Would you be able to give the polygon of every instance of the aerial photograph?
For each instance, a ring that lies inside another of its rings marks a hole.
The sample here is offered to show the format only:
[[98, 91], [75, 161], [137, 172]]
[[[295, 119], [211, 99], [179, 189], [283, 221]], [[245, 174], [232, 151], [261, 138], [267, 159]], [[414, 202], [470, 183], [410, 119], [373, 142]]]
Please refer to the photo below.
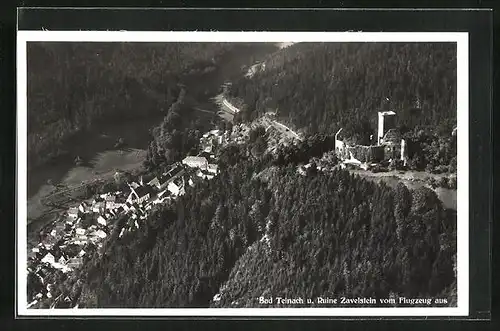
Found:
[[27, 46], [27, 272], [27, 309], [147, 308], [220, 308], [457, 307], [457, 42], [100, 42], [28, 41]]

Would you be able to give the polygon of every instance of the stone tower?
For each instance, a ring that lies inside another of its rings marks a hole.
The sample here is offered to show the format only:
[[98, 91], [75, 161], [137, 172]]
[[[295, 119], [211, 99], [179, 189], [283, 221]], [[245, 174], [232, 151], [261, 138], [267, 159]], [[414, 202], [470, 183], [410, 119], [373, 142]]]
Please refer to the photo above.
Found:
[[396, 113], [392, 111], [386, 111], [382, 112], [378, 112], [378, 128], [377, 141], [379, 145], [382, 143], [381, 141], [387, 131], [396, 127], [395, 118]]

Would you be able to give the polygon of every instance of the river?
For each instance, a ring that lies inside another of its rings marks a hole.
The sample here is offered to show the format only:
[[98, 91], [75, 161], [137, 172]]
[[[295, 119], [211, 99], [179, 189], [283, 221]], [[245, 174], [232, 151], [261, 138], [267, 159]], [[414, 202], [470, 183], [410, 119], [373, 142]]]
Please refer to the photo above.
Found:
[[[64, 144], [63, 149], [71, 152], [67, 155], [58, 157], [52, 161], [29, 171], [27, 176], [28, 186], [28, 219], [40, 217], [46, 211], [40, 203], [40, 198], [53, 189], [55, 184], [73, 185], [111, 173], [117, 170], [131, 170], [140, 167], [146, 155], [147, 146], [151, 140], [150, 129], [161, 122], [165, 113], [158, 111], [151, 115], [132, 119], [119, 119], [94, 127], [90, 130], [76, 134]], [[267, 55], [279, 49], [279, 45], [268, 43], [258, 43], [250, 45], [240, 45], [222, 57], [221, 62], [214, 71], [202, 74], [188, 75], [184, 76], [182, 81], [186, 87], [187, 95], [197, 95], [197, 104], [202, 105], [203, 109], [212, 111], [216, 114], [218, 109], [210, 100], [219, 93], [221, 85], [226, 81], [230, 81], [243, 74], [242, 68], [262, 59]], [[118, 138], [123, 138], [126, 144], [126, 148], [120, 149], [114, 146]], [[78, 155], [87, 163], [80, 166], [75, 166], [74, 159]], [[191, 112], [197, 116], [207, 116], [202, 112]]]

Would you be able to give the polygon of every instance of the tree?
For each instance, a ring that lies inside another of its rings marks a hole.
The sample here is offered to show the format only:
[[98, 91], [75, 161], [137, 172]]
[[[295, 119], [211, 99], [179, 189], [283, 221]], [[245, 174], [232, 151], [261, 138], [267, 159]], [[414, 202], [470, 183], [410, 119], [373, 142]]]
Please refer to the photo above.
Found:
[[252, 147], [251, 150], [252, 155], [256, 158], [260, 157], [265, 151], [267, 147], [267, 143], [265, 139], [261, 136], [260, 136], [258, 137], [257, 137], [255, 142]]
[[398, 183], [395, 192], [395, 202], [394, 215], [396, 222], [396, 229], [399, 242], [405, 237], [407, 223], [406, 219], [411, 209], [412, 201], [412, 196], [408, 188], [402, 183]]

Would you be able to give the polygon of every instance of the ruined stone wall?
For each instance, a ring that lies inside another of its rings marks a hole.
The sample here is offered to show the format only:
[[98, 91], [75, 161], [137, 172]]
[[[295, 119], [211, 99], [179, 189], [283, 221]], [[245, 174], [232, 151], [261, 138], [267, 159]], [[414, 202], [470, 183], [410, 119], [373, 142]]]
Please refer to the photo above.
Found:
[[350, 146], [340, 141], [336, 141], [336, 153], [338, 158], [342, 160], [351, 159], [351, 155], [355, 159], [361, 162], [373, 163], [382, 161], [384, 158], [384, 150], [383, 146], [372, 146], [354, 145]]
[[370, 163], [379, 162], [384, 159], [384, 150], [382, 146], [370, 146], [354, 145], [347, 148], [348, 153], [351, 154], [356, 159], [362, 162]]

